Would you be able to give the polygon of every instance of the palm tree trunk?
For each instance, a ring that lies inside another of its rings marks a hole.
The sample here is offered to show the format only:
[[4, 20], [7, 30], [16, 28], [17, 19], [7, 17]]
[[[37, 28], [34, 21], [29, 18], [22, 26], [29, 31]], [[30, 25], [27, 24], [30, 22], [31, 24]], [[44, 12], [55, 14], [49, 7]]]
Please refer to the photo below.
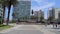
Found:
[[10, 14], [11, 5], [9, 5], [8, 8], [8, 12], [7, 23], [6, 24], [8, 25]]

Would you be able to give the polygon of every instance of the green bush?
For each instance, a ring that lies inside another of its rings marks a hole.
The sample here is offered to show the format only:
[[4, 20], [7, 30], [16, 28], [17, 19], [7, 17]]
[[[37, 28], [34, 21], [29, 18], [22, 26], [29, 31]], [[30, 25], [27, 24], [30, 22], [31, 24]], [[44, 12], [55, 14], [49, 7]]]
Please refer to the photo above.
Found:
[[1, 25], [1, 21], [0, 19], [0, 23]]
[[0, 15], [0, 24], [2, 24], [2, 17]]
[[12, 23], [16, 23], [16, 20], [12, 20]]

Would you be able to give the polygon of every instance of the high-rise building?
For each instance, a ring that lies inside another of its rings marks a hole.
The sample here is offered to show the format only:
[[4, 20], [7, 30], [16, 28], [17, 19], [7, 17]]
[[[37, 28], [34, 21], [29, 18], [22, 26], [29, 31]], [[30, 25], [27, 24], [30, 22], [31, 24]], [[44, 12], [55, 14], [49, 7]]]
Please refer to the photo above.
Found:
[[50, 8], [48, 14], [48, 18], [51, 17], [53, 17], [55, 19], [59, 19], [59, 13], [60, 9], [58, 8]]
[[17, 19], [29, 18], [30, 14], [31, 6], [31, 1], [29, 0], [18, 0], [18, 2], [14, 8], [13, 12], [15, 13], [15, 17], [12, 18]]

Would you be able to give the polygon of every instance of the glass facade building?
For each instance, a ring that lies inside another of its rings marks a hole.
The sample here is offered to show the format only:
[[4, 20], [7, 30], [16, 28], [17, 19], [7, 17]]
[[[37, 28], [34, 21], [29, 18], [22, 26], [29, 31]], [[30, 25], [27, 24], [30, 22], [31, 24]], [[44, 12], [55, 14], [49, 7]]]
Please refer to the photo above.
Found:
[[13, 10], [14, 14], [15, 12], [15, 17], [12, 18], [19, 19], [29, 18], [30, 14], [31, 6], [31, 1], [30, 0], [28, 1], [29, 0], [23, 1], [25, 0], [19, 0], [21, 1], [18, 0], [17, 4], [16, 5]]

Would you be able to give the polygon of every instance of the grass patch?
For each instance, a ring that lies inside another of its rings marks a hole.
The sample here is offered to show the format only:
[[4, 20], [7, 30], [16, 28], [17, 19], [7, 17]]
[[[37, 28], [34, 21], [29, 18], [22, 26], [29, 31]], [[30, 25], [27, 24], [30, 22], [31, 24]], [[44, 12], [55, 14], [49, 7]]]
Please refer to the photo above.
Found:
[[0, 25], [0, 30], [4, 30], [12, 27], [14, 26], [6, 25]]

